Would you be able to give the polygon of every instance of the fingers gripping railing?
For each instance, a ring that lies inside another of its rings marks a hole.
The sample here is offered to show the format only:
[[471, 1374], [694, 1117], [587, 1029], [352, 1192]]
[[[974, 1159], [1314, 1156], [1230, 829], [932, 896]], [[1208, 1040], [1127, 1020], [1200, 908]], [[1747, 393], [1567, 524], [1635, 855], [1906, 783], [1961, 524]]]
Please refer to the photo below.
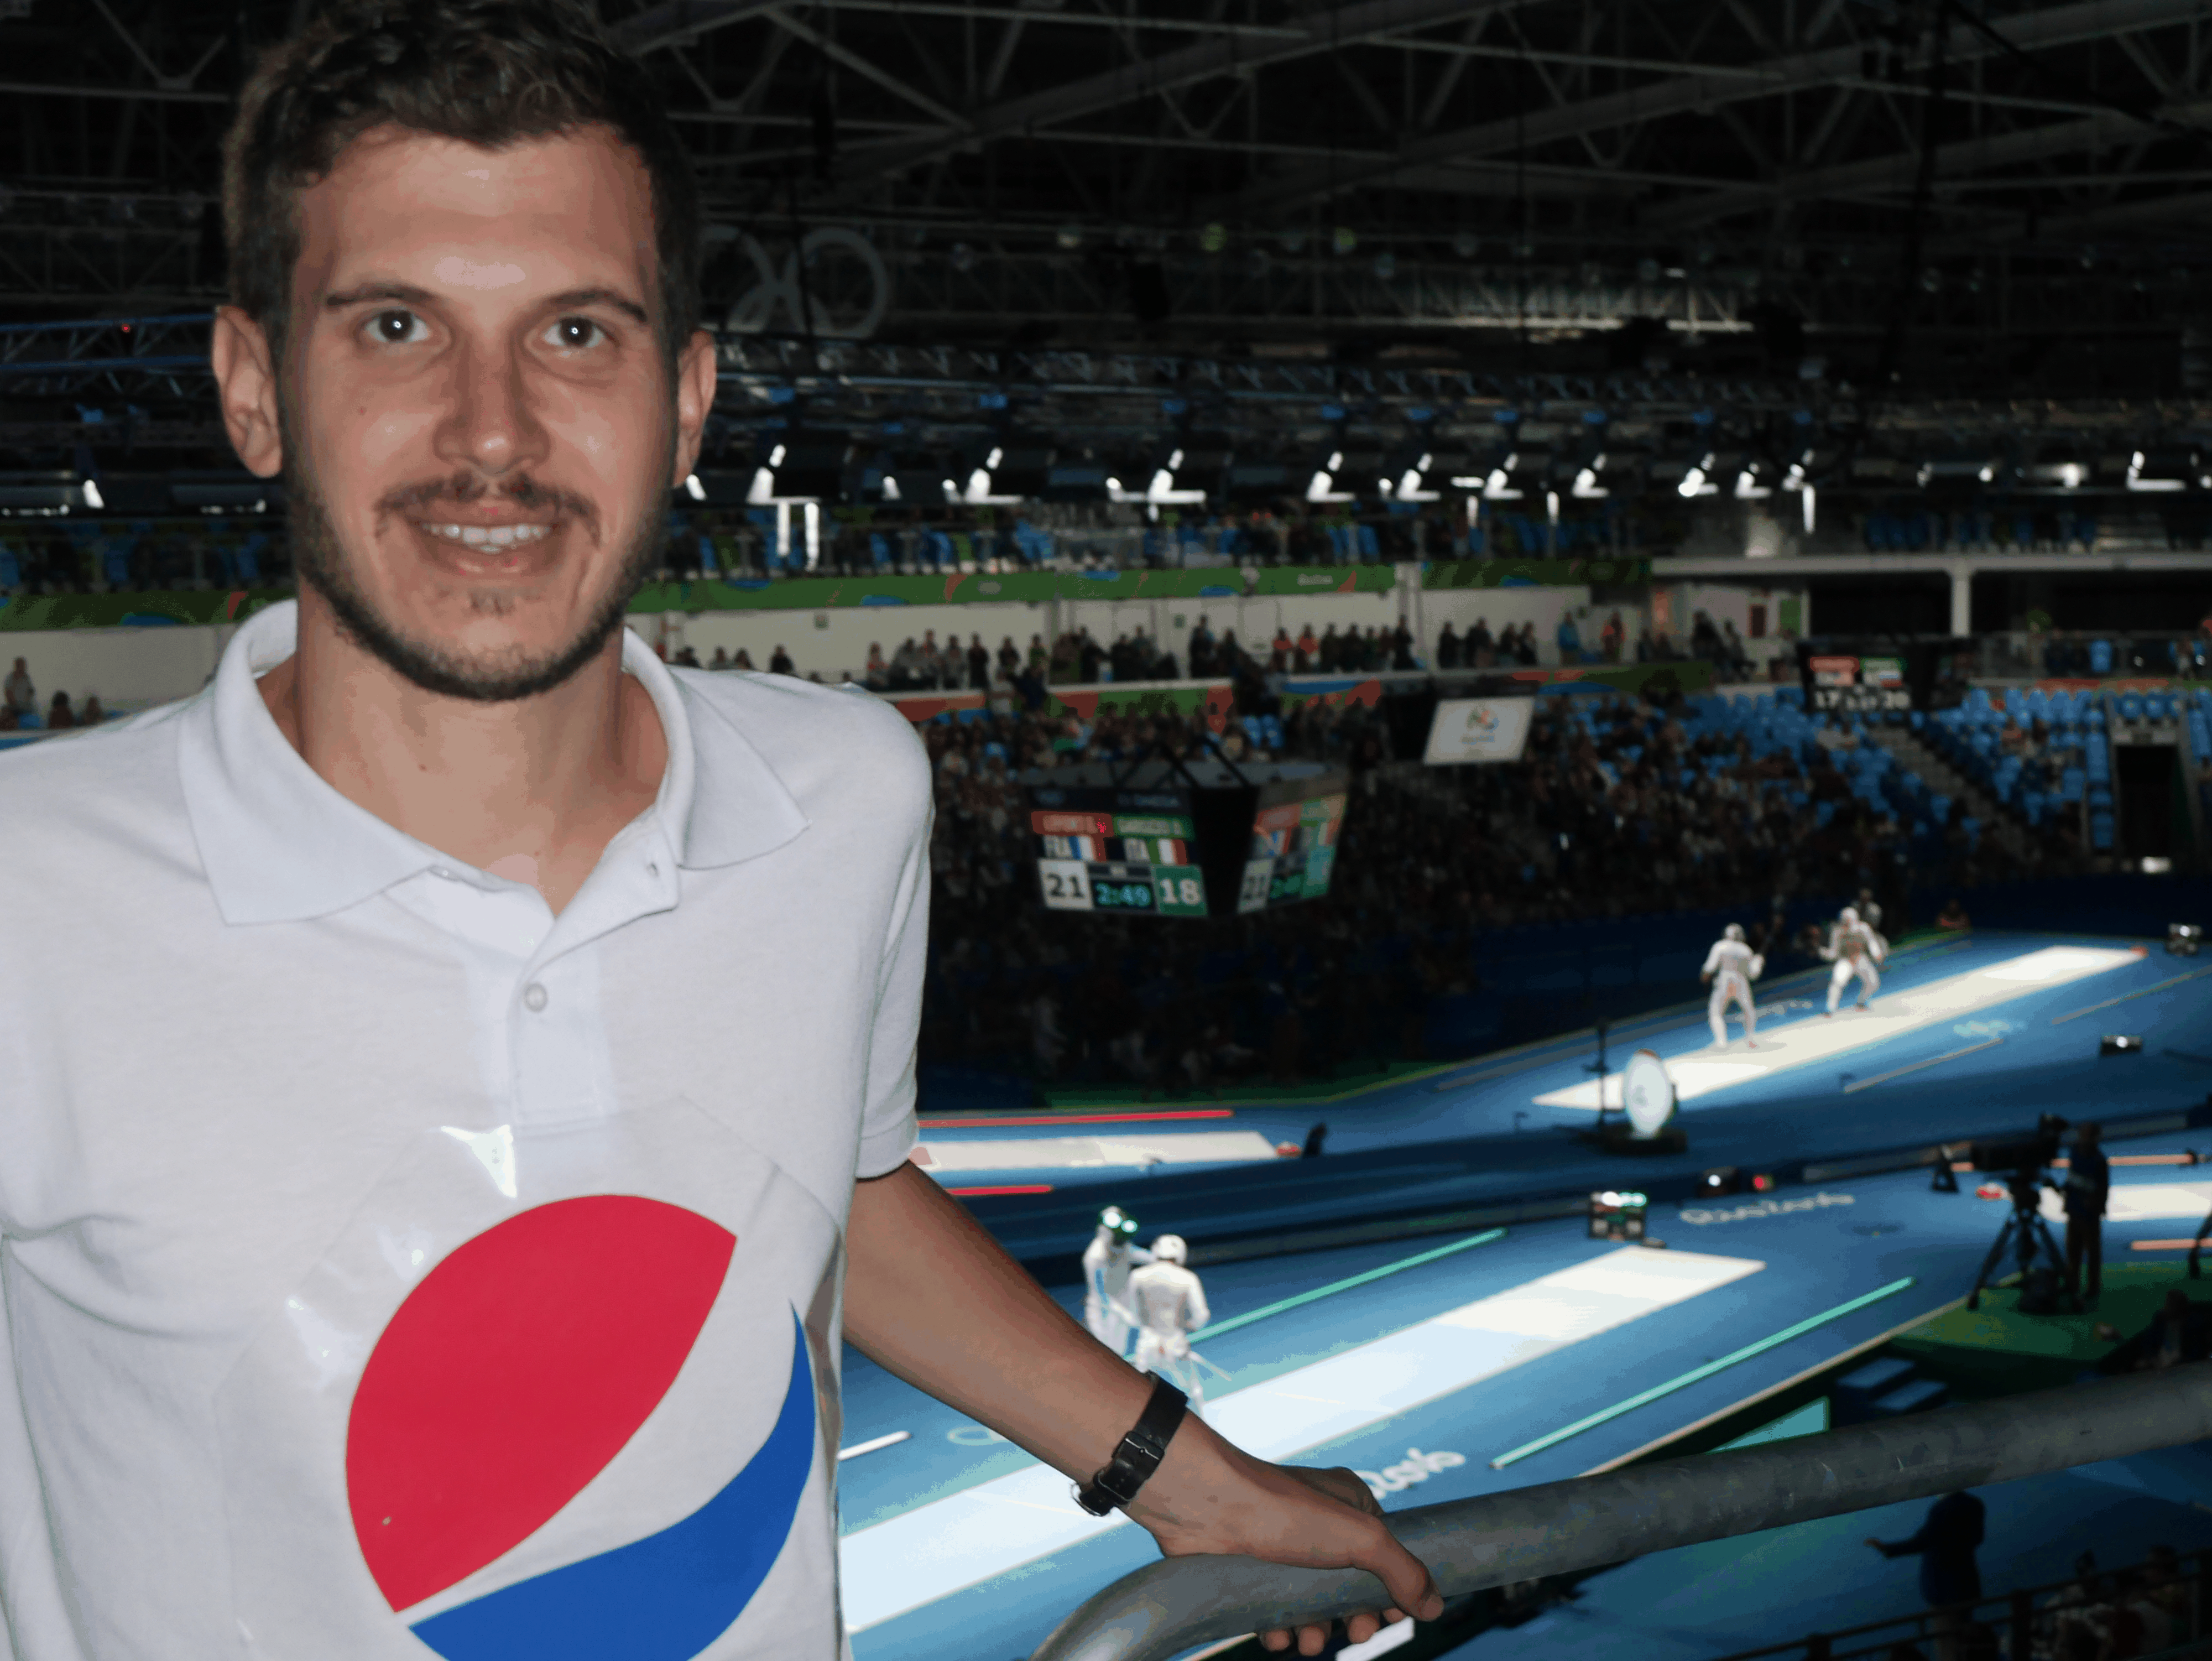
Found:
[[[1445, 1597], [1600, 1566], [1677, 1547], [2014, 1479], [2212, 1437], [2212, 1366], [2197, 1366], [1940, 1410], [1904, 1419], [1627, 1469], [1393, 1513], [1392, 1532], [1430, 1567]], [[1363, 1571], [1293, 1569], [1241, 1557], [1191, 1556], [1163, 1561], [1123, 1578], [1075, 1609], [1036, 1652], [1031, 1661], [1163, 1661], [1200, 1643], [1260, 1630], [1325, 1621], [1386, 1603], [1379, 1582]]]

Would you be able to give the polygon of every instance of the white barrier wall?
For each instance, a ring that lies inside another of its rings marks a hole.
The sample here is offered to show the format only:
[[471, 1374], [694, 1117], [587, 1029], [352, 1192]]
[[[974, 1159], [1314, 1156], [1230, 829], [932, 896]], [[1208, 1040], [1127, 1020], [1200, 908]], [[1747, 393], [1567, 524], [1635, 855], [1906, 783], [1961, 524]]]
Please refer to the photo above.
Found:
[[220, 656], [219, 636], [227, 641], [230, 630], [204, 626], [172, 626], [0, 632], [0, 675], [12, 671], [16, 658], [24, 660], [43, 713], [57, 690], [68, 691], [72, 706], [81, 706], [88, 695], [97, 695], [105, 709], [132, 710], [185, 697], [198, 691], [212, 674]]
[[[1423, 650], [1432, 662], [1436, 642], [1447, 620], [1462, 636], [1479, 621], [1486, 622], [1493, 638], [1505, 628], [1534, 624], [1540, 666], [1555, 667], [1559, 662], [1555, 635], [1561, 618], [1570, 608], [1577, 611], [1577, 627], [1587, 648], [1596, 649], [1596, 632], [1612, 607], [1593, 617], [1583, 615], [1592, 605], [1588, 587], [1516, 587], [1422, 591], [1419, 598]], [[1624, 607], [1624, 622], [1630, 626], [1629, 641], [1635, 639], [1635, 627]]]
[[[630, 614], [629, 627], [671, 654], [687, 644], [707, 663], [719, 648], [733, 655], [741, 648], [763, 671], [779, 643], [789, 652], [799, 672], [833, 681], [862, 671], [871, 643], [880, 643], [887, 660], [906, 638], [980, 636], [994, 655], [1007, 636], [1025, 654], [1033, 636], [1049, 644], [1060, 630], [1085, 627], [1103, 646], [1140, 626], [1188, 669], [1188, 640], [1202, 614], [1218, 638], [1231, 630], [1248, 648], [1264, 648], [1278, 630], [1394, 630], [1402, 619], [1413, 629], [1428, 659], [1446, 620], [1462, 633], [1483, 618], [1494, 635], [1506, 626], [1534, 623], [1542, 665], [1557, 664], [1556, 630], [1561, 615], [1572, 607], [1584, 642], [1592, 648], [1611, 605], [1594, 607], [1587, 587], [1422, 591], [1411, 570], [1401, 570], [1399, 585], [1388, 592], [1170, 599], [844, 607], [831, 610]], [[189, 696], [211, 675], [229, 628], [168, 626], [106, 630], [25, 630], [0, 636], [0, 673], [22, 655], [45, 704], [57, 687], [69, 691], [73, 703], [94, 692], [109, 709], [133, 709]], [[1726, 597], [1743, 591], [1680, 585], [1682, 601], [1745, 623], [1743, 610], [1726, 611]], [[1635, 607], [1620, 607], [1632, 644], [1644, 618]]]

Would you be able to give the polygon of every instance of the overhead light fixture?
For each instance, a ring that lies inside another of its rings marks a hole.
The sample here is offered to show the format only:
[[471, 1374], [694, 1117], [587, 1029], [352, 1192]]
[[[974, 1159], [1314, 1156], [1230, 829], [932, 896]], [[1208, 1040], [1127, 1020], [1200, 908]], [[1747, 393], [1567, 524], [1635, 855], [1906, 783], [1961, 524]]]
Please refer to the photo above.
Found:
[[[688, 473], [684, 481], [684, 488], [688, 495], [695, 501], [704, 502], [708, 497], [702, 484], [696, 472]], [[88, 494], [90, 488], [88, 484]]]
[[2147, 463], [2144, 453], [2139, 450], [2133, 453], [2125, 480], [2125, 488], [2131, 492], [2177, 492], [2186, 488], [2187, 478], [2172, 472], [2162, 472], [2156, 475], [2146, 476]]
[[783, 444], [779, 443], [774, 447], [766, 465], [771, 468], [780, 467], [785, 459], [786, 447]]
[[[1571, 487], [1571, 494], [1577, 499], [1595, 499], [1609, 496], [1609, 490], [1597, 482], [1596, 463], [1581, 470], [1577, 474]], [[1597, 463], [1601, 464], [1603, 458], [1600, 457]]]
[[[1334, 488], [1334, 467], [1316, 471], [1310, 481], [1305, 495], [1306, 501], [1310, 503], [1346, 502], [1356, 499], [1350, 493], [1338, 492]], [[1332, 465], [1340, 463], [1340, 455], [1332, 457]]]
[[82, 494], [87, 506], [95, 510], [104, 510], [105, 503], [96, 480], [88, 478], [82, 481]]
[[1742, 501], [1759, 500], [1771, 496], [1772, 488], [1759, 483], [1753, 470], [1747, 467], [1739, 471], [1735, 484], [1734, 494], [1736, 500]]
[[1803, 488], [1802, 495], [1804, 532], [1809, 536], [1814, 531], [1815, 519], [1815, 488], [1808, 482]]
[[[757, 468], [748, 490], [746, 499], [749, 505], [762, 506], [769, 505], [774, 502], [774, 474], [771, 467], [763, 465]], [[780, 458], [781, 452], [780, 447], [776, 453]]]

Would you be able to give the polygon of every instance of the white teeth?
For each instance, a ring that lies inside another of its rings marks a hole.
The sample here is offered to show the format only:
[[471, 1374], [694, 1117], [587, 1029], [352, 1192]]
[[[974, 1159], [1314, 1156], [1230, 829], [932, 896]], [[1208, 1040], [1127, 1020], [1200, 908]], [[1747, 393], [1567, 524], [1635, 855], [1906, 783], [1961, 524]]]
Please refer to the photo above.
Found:
[[501, 550], [544, 538], [552, 527], [543, 525], [462, 526], [450, 525], [425, 525], [422, 528], [429, 534], [475, 549]]

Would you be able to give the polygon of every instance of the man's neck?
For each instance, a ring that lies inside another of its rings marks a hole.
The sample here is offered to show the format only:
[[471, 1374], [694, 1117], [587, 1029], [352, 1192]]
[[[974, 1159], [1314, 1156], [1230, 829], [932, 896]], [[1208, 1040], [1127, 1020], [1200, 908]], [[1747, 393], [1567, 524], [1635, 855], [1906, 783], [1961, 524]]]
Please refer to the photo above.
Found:
[[620, 635], [577, 674], [553, 691], [514, 703], [479, 703], [424, 691], [344, 636], [317, 595], [301, 593], [298, 652], [261, 678], [260, 693], [280, 731], [313, 770], [343, 796], [416, 839], [474, 867], [536, 887], [556, 913], [575, 895], [613, 837], [653, 802], [667, 760], [666, 738], [648, 692], [621, 670]]

